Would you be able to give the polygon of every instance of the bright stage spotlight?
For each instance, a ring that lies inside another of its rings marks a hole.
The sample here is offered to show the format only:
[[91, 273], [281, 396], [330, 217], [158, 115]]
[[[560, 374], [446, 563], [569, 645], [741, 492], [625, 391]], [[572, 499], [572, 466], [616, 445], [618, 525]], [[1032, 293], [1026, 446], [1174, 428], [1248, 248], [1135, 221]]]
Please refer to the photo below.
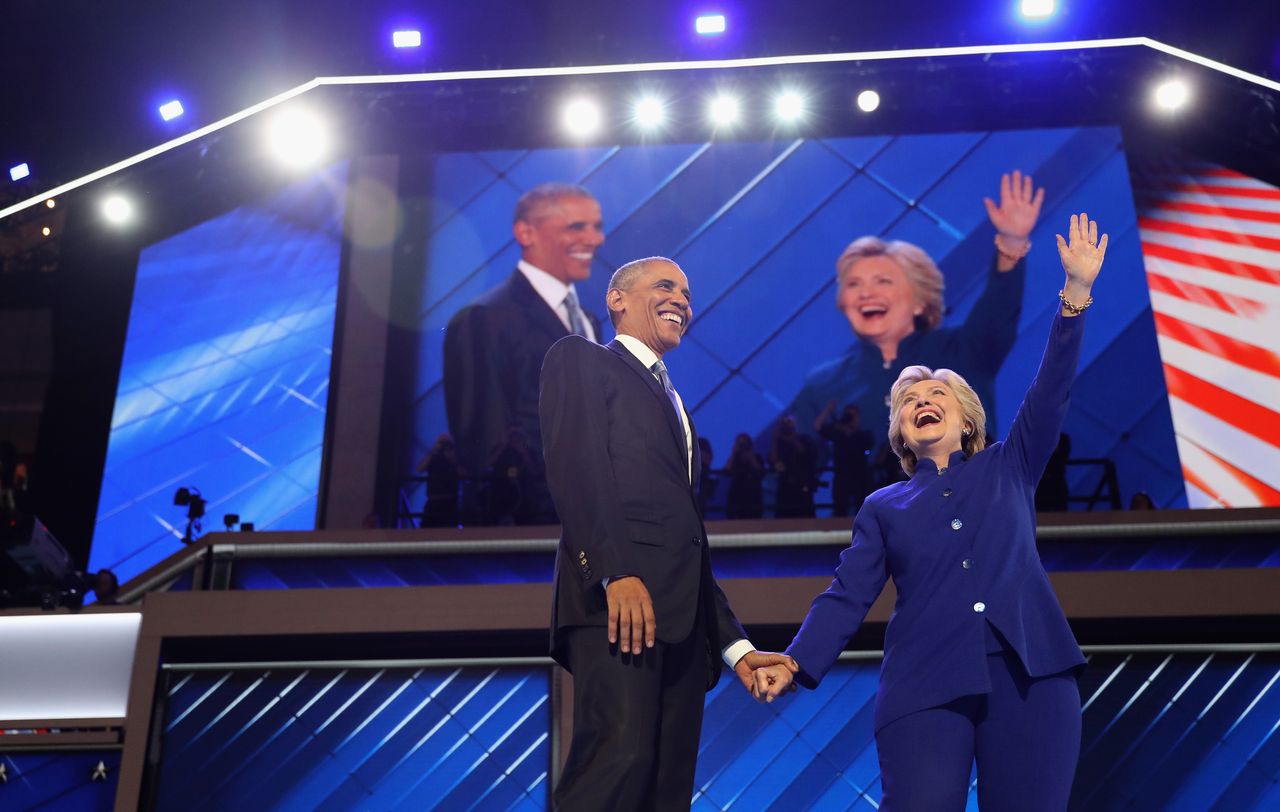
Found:
[[295, 168], [300, 168], [317, 163], [328, 151], [328, 138], [320, 120], [309, 112], [298, 110], [283, 112], [270, 123], [268, 133], [270, 151], [281, 162]]
[[707, 36], [721, 34], [726, 31], [726, 17], [722, 14], [699, 15], [695, 21], [695, 31], [700, 35]]
[[30, 170], [28, 164], [24, 162], [11, 167], [9, 173], [11, 180], [15, 182], [24, 179], [30, 175]]
[[133, 208], [129, 201], [120, 195], [112, 195], [103, 201], [101, 210], [104, 217], [107, 221], [115, 225], [121, 225], [130, 221], [133, 215]]
[[184, 111], [183, 106], [179, 100], [171, 100], [158, 108], [161, 118], [167, 122], [183, 115]]
[[416, 48], [421, 46], [422, 41], [421, 32], [417, 30], [399, 30], [392, 33], [392, 43], [395, 48]]
[[50, 236], [52, 232], [50, 226], [44, 226], [41, 230], [42, 236], [46, 237]]
[[713, 125], [717, 127], [726, 127], [731, 126], [739, 120], [740, 106], [738, 100], [734, 97], [726, 95], [719, 95], [712, 100], [709, 106], [709, 117]]
[[775, 113], [779, 120], [785, 123], [793, 123], [802, 118], [805, 112], [805, 102], [803, 96], [794, 91], [785, 91], [776, 96], [774, 107]]
[[589, 137], [599, 131], [602, 125], [603, 117], [600, 107], [594, 102], [587, 99], [575, 99], [566, 104], [563, 110], [562, 117], [563, 126], [570, 135], [579, 138]]
[[1027, 19], [1036, 20], [1041, 20], [1051, 16], [1056, 12], [1056, 0], [1020, 0], [1019, 9], [1021, 16]]
[[645, 97], [636, 102], [633, 112], [634, 119], [638, 126], [647, 130], [654, 129], [662, 125], [666, 119], [666, 113], [665, 104], [659, 99], [655, 97]]
[[1153, 98], [1157, 107], [1164, 111], [1173, 112], [1178, 110], [1185, 106], [1189, 100], [1190, 92], [1186, 83], [1178, 79], [1172, 79], [1161, 82], [1154, 90]]
[[880, 96], [876, 91], [868, 89], [860, 92], [856, 98], [857, 107], [862, 111], [868, 113], [875, 111], [880, 106]]
[[52, 209], [56, 207], [56, 200], [52, 198], [45, 200], [45, 204], [47, 208]]

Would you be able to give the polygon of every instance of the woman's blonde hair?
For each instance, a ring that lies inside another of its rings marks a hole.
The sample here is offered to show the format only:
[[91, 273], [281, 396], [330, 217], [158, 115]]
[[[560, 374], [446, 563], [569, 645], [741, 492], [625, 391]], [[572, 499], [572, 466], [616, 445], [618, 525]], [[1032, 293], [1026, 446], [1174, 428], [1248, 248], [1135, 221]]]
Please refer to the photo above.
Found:
[[904, 273], [916, 297], [922, 306], [922, 312], [914, 317], [915, 329], [920, 332], [927, 332], [939, 326], [944, 316], [944, 277], [933, 261], [924, 250], [913, 244], [897, 240], [886, 242], [875, 236], [864, 236], [852, 242], [837, 259], [837, 301], [844, 284], [845, 278], [853, 264], [862, 259], [879, 256], [887, 256], [897, 263]]
[[961, 375], [949, 369], [942, 368], [934, 370], [922, 365], [915, 365], [904, 368], [890, 391], [890, 415], [888, 437], [891, 448], [899, 459], [902, 469], [909, 475], [913, 475], [917, 467], [917, 455], [904, 443], [900, 422], [900, 414], [908, 389], [916, 383], [928, 380], [938, 380], [950, 388], [961, 408], [961, 415], [968, 433], [962, 437], [962, 449], [967, 457], [971, 457], [986, 447], [986, 417], [985, 410], [978, 395]]

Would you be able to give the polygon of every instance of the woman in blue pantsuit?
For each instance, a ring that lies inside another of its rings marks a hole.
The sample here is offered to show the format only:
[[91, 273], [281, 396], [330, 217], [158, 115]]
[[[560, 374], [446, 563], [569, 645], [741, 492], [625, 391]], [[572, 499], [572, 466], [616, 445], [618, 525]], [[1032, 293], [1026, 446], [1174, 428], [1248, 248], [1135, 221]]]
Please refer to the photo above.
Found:
[[[983, 812], [1065, 810], [1080, 746], [1080, 704], [1074, 675], [1084, 660], [1049, 583], [1035, 547], [1034, 489], [1058, 439], [1079, 354], [1085, 310], [1107, 246], [1084, 213], [1071, 218], [1069, 239], [1056, 238], [1066, 278], [1042, 363], [1005, 441], [986, 447], [983, 405], [963, 378], [949, 370], [908, 367], [892, 387], [889, 441], [910, 479], [872, 493], [855, 519], [852, 544], [842, 554], [831, 586], [815, 599], [788, 652], [800, 667], [793, 680], [808, 688], [817, 687], [891, 575], [898, 599], [886, 631], [885, 654], [874, 712], [884, 798], [881, 809], [896, 812], [963, 810], [971, 765], [977, 760], [979, 805]], [[770, 702], [793, 685], [790, 670], [774, 667], [755, 672], [757, 698]]]

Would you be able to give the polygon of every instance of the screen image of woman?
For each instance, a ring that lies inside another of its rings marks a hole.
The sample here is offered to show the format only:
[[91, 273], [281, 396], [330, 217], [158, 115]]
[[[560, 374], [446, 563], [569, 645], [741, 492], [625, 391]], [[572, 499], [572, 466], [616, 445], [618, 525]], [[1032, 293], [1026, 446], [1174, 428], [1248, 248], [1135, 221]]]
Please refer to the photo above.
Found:
[[999, 204], [987, 197], [982, 200], [995, 231], [992, 268], [982, 293], [961, 325], [941, 328], [945, 313], [943, 274], [925, 251], [910, 243], [863, 236], [850, 243], [836, 260], [837, 281], [836, 305], [848, 320], [855, 339], [842, 355], [813, 367], [788, 410], [799, 427], [810, 427], [831, 401], [859, 407], [862, 425], [873, 429], [880, 446], [889, 415], [885, 394], [903, 368], [916, 364], [964, 369], [968, 380], [983, 402], [994, 403], [996, 376], [1016, 339], [1025, 279], [1025, 255], [1032, 249], [1029, 237], [1038, 219], [1046, 191], [1035, 189], [1032, 178], [1017, 170], [1001, 176]]

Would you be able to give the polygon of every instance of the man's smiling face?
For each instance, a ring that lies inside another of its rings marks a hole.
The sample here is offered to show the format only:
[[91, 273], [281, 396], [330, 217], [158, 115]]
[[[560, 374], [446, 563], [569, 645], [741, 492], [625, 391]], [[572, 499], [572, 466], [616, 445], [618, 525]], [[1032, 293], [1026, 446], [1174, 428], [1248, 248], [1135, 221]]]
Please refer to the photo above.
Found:
[[635, 337], [660, 356], [678, 346], [692, 319], [691, 294], [687, 278], [681, 269], [673, 263], [665, 260], [654, 260], [644, 268], [626, 291], [615, 289], [609, 291], [607, 300], [610, 310], [621, 315], [616, 319], [617, 332]]
[[566, 284], [583, 281], [590, 277], [592, 261], [596, 250], [605, 240], [601, 211], [598, 202], [589, 197], [563, 196], [538, 207], [531, 214], [529, 220], [515, 222], [513, 229], [517, 242], [521, 245], [523, 259]]

